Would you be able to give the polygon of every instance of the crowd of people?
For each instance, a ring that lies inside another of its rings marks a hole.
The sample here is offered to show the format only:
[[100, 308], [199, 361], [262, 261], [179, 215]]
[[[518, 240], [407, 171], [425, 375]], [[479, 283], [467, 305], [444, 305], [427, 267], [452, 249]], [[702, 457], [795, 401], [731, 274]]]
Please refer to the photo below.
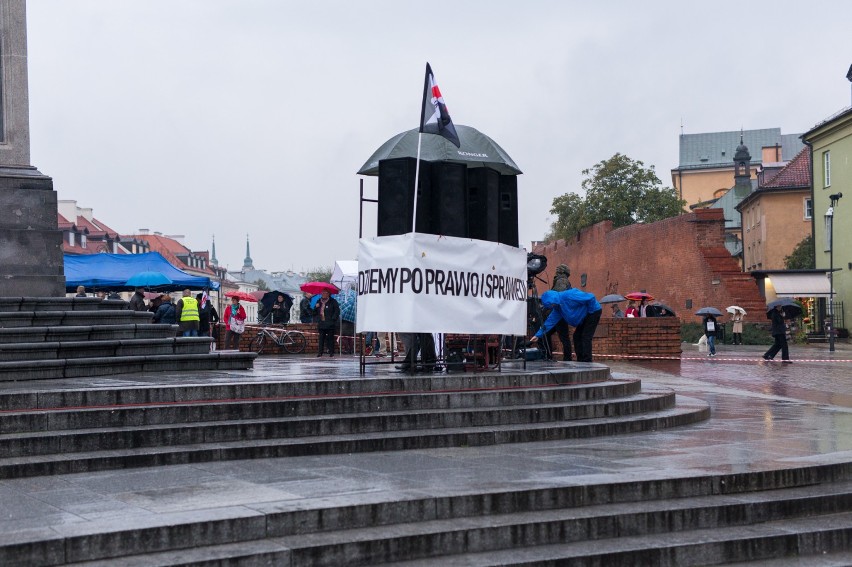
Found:
[[[543, 312], [529, 319], [538, 326], [531, 330], [530, 347], [541, 345], [545, 358], [552, 358], [552, 336], [556, 334], [562, 347], [562, 361], [591, 362], [593, 337], [602, 316], [602, 307], [594, 295], [574, 288], [571, 284], [569, 266], [561, 264], [556, 268], [550, 289], [542, 294], [539, 303]], [[339, 333], [343, 353], [354, 353], [354, 343], [357, 297], [353, 289], [344, 290], [333, 296], [327, 288], [317, 295], [305, 293], [299, 303], [299, 321], [304, 324], [315, 324], [318, 340], [317, 357], [334, 356]], [[185, 337], [206, 336], [217, 339], [219, 315], [206, 294], [198, 293], [193, 297], [189, 289], [184, 290], [176, 303], [168, 293], [156, 295], [146, 302], [145, 290], [137, 287], [129, 300], [129, 309], [153, 312], [153, 323], [178, 326], [178, 334]], [[438, 370], [435, 340], [432, 333], [408, 333], [366, 332], [365, 337], [365, 353], [380, 358], [397, 351], [398, 339], [405, 353], [397, 368], [402, 371], [417, 370], [429, 371]], [[238, 297], [233, 297], [221, 316], [225, 331], [224, 348], [239, 350], [240, 336], [244, 333], [247, 316]], [[762, 357], [771, 361], [780, 351], [784, 362], [790, 362], [784, 309], [778, 308], [767, 312], [774, 344]], [[617, 301], [611, 304], [611, 318], [640, 318], [674, 314], [664, 306], [648, 303], [646, 298], [629, 301], [623, 312]], [[282, 325], [289, 323], [292, 298], [279, 292], [271, 304], [261, 307], [261, 322]], [[709, 351], [708, 357], [716, 357], [716, 339], [721, 327], [715, 315], [707, 314], [702, 319], [702, 332]], [[735, 311], [731, 315], [733, 345], [742, 345], [744, 311]], [[99, 291], [95, 296], [107, 299], [121, 299], [118, 295]], [[85, 288], [79, 286], [76, 297], [86, 297]]]

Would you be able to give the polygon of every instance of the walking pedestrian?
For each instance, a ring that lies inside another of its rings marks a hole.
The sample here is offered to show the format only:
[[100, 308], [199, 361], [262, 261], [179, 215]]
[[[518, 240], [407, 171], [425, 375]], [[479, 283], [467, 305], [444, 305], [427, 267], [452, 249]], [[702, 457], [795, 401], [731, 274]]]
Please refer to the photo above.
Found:
[[707, 344], [709, 348], [708, 357], [715, 357], [716, 353], [715, 342], [717, 326], [717, 320], [713, 315], [709, 314], [704, 316], [703, 321], [703, 326], [705, 335], [707, 338]]
[[770, 332], [774, 340], [774, 344], [770, 348], [763, 356], [763, 360], [772, 360], [780, 350], [782, 355], [782, 362], [787, 363], [793, 362], [789, 358], [789, 350], [786, 335], [787, 331], [784, 314], [783, 307], [779, 305], [767, 313], [767, 318], [771, 320], [771, 325]]

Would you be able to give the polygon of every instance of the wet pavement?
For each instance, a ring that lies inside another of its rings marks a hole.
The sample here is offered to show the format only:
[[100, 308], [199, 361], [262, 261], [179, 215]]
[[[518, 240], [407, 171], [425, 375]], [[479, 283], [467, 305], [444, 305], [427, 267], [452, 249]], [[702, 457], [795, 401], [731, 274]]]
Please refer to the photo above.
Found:
[[[131, 469], [0, 481], [0, 530], [8, 536], [30, 530], [50, 529], [59, 535], [95, 529], [199, 520], [252, 510], [271, 511], [493, 489], [595, 483], [629, 479], [662, 478], [795, 467], [801, 465], [852, 461], [852, 348], [842, 343], [834, 354], [824, 345], [791, 348], [792, 365], [760, 360], [765, 347], [720, 347], [716, 358], [709, 358], [692, 345], [685, 345], [682, 359], [645, 361], [605, 360], [615, 378], [639, 377], [645, 385], [671, 387], [680, 396], [702, 399], [710, 404], [713, 415], [708, 421], [685, 427], [613, 437], [477, 447], [205, 463], [144, 469]], [[325, 358], [268, 356], [259, 358], [253, 371], [206, 372], [198, 376], [160, 373], [38, 383], [39, 388], [98, 387], [130, 387], [142, 384], [177, 384], [246, 381], [320, 379], [325, 376], [358, 376], [358, 359], [351, 357]], [[368, 366], [364, 379], [396, 371], [391, 364]], [[2, 391], [33, 390], [35, 383], [3, 384]], [[528, 370], [564, 363], [527, 363]], [[504, 369], [519, 368], [519, 363], [510, 363]]]

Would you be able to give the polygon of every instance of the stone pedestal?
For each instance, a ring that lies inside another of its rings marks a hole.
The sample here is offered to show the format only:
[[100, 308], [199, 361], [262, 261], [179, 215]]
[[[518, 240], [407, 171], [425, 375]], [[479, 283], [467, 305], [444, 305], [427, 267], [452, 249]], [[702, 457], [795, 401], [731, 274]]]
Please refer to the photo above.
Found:
[[0, 166], [0, 297], [64, 296], [65, 292], [62, 245], [62, 235], [57, 226], [57, 196], [51, 178], [40, 173], [36, 168], [28, 166]]

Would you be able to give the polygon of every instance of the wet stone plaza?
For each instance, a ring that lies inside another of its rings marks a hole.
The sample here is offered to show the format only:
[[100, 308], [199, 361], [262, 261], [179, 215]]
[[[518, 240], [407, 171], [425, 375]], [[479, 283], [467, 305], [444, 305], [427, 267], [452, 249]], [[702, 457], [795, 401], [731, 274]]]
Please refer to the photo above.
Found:
[[[640, 432], [558, 440], [403, 450], [208, 461], [161, 466], [141, 466], [67, 474], [37, 475], [0, 479], [0, 545], [5, 546], [1, 556], [12, 564], [71, 564], [75, 538], [110, 532], [143, 533], [166, 526], [266, 518], [266, 534], [274, 514], [436, 498], [448, 498], [486, 492], [546, 490], [695, 478], [727, 478], [731, 475], [813, 467], [842, 467], [852, 462], [852, 349], [842, 343], [833, 354], [826, 345], [795, 346], [790, 349], [794, 364], [761, 361], [764, 347], [722, 346], [714, 359], [685, 344], [681, 360], [605, 360], [614, 381], [640, 379], [643, 391], [674, 390], [678, 404], [709, 404], [710, 417], [690, 424]], [[94, 389], [252, 382], [307, 382], [346, 377], [358, 380], [408, 379], [391, 365], [368, 365], [362, 377], [355, 357], [264, 356], [257, 359], [253, 370], [137, 374], [58, 381], [4, 383], [3, 395], [56, 392], [65, 389]], [[292, 542], [283, 536], [270, 545], [268, 560], [245, 564], [369, 564], [353, 555], [298, 560], [293, 556], [283, 563], [280, 555]], [[180, 561], [164, 551], [133, 563], [105, 557], [100, 564], [172, 564]], [[583, 369], [584, 363], [528, 362], [526, 372], [539, 372], [568, 367]], [[497, 564], [508, 559], [484, 556], [449, 562], [423, 560], [423, 565], [462, 564]], [[852, 558], [834, 546], [834, 562], [801, 564], [839, 565]], [[519, 362], [505, 364], [501, 373], [521, 371]], [[57, 542], [54, 551], [39, 548], [44, 541]], [[842, 524], [851, 525], [848, 512], [841, 513]], [[230, 534], [221, 543], [238, 540]], [[849, 479], [839, 479], [848, 489]]]

